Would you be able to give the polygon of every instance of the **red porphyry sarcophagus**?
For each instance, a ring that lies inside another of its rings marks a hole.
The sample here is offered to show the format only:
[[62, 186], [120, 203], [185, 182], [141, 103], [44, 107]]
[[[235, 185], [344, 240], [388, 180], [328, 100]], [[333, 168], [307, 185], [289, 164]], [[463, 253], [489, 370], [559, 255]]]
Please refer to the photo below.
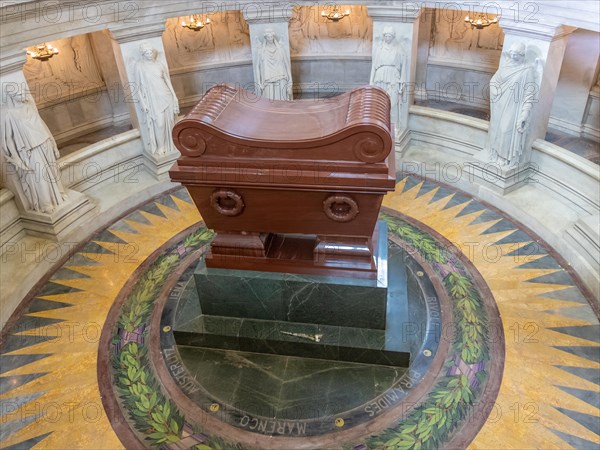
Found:
[[390, 117], [390, 102], [386, 92], [374, 86], [365, 86], [329, 99], [288, 101], [276, 101], [260, 98], [241, 88], [224, 84], [211, 88], [186, 117], [174, 126], [173, 139], [182, 155], [169, 172], [172, 180], [182, 183], [188, 190], [207, 226], [217, 233], [205, 262], [209, 267], [376, 278], [377, 271], [373, 245], [377, 220], [383, 196], [395, 188], [394, 140]]

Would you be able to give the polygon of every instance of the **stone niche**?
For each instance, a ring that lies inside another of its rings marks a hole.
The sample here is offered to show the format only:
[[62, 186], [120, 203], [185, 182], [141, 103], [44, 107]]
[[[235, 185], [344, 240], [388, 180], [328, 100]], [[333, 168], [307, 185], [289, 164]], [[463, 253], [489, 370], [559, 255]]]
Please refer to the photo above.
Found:
[[182, 21], [189, 21], [189, 16], [185, 16], [167, 19], [163, 42], [173, 85], [180, 102], [180, 106], [184, 108], [195, 104], [207, 90], [216, 85], [225, 82], [250, 87], [253, 81], [252, 62], [249, 28], [240, 10], [228, 10], [210, 14], [202, 17], [209, 17], [211, 23], [197, 32], [180, 26]]
[[211, 23], [198, 31], [191, 30], [180, 25], [182, 21], [189, 20], [189, 16], [166, 19], [166, 27], [163, 36], [163, 42], [168, 63], [170, 70], [179, 72], [192, 70], [222, 62], [241, 61], [251, 60], [250, 39], [249, 28], [240, 11], [223, 11], [207, 15]]
[[445, 101], [475, 105], [488, 110], [489, 99], [487, 92], [487, 87], [492, 76], [498, 68], [504, 41], [504, 34], [500, 25], [492, 25], [481, 30], [474, 29], [463, 19], [468, 15], [468, 11], [431, 9], [427, 9], [425, 13], [431, 21], [431, 26], [427, 59], [426, 76], [426, 87], [429, 99], [435, 101]]
[[297, 6], [293, 8], [289, 24], [290, 53], [292, 64], [292, 77], [294, 81], [294, 98], [320, 98], [332, 96], [368, 83], [371, 66], [371, 58], [373, 27], [373, 21], [368, 15], [366, 6], [358, 5], [339, 5], [342, 11], [350, 10], [350, 15], [336, 23], [327, 20], [321, 17], [322, 6]]
[[59, 53], [46, 61], [40, 61], [27, 56], [27, 61], [22, 68], [29, 88], [42, 118], [48, 126], [59, 146], [70, 140], [113, 125], [120, 126], [129, 123], [129, 118], [114, 56], [112, 52], [108, 35], [103, 31], [83, 34], [49, 42], [53, 46], [59, 49]]
[[289, 23], [290, 49], [291, 56], [344, 55], [370, 55], [372, 44], [372, 20], [367, 13], [367, 7], [360, 5], [339, 5], [342, 11], [349, 10], [351, 14], [338, 22], [333, 22], [321, 17], [322, 6], [308, 6], [294, 7]]

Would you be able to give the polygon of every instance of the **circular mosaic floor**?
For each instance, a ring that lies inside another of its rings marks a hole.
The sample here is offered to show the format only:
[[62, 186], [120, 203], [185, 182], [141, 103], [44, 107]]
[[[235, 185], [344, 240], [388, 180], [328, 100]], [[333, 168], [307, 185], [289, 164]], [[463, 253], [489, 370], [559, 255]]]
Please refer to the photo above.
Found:
[[[500, 383], [497, 375], [487, 389], [490, 349], [501, 360], [502, 336], [495, 308], [488, 291], [476, 278], [473, 267], [467, 268], [456, 254], [444, 252], [449, 246], [398, 217], [388, 214], [382, 216], [390, 229], [389, 283], [394, 308], [404, 308], [410, 317], [398, 317], [398, 323], [388, 324], [386, 339], [412, 345], [412, 363], [407, 369], [193, 347], [176, 345], [173, 333], [175, 317], [187, 313], [193, 271], [212, 233], [204, 228], [191, 232], [151, 264], [126, 296], [114, 320], [109, 320], [104, 330], [111, 335], [112, 348], [101, 348], [101, 359], [111, 363], [99, 370], [112, 373], [108, 384], [114, 386], [116, 405], [106, 402], [107, 409], [120, 408], [123, 421], [131, 423], [131, 429], [141, 431], [120, 436], [124, 442], [134, 435], [139, 441], [157, 445], [179, 441], [181, 429], [188, 430], [186, 445], [207, 445], [214, 448], [227, 438], [245, 447], [270, 448], [302, 448], [309, 444], [320, 449], [344, 442], [352, 448], [416, 444], [437, 447], [457, 435], [463, 443], [467, 433], [458, 433], [474, 404], [485, 394], [493, 398]], [[401, 284], [410, 300], [401, 301], [396, 284]], [[478, 429], [469, 424], [471, 438]], [[153, 342], [160, 341], [161, 356]], [[102, 351], [109, 351], [111, 356], [104, 359]], [[492, 339], [490, 329], [500, 332]], [[325, 332], [324, 345], [329, 336]]]
[[409, 277], [424, 292], [421, 305], [430, 320], [399, 323], [400, 335], [421, 336], [409, 370], [264, 355], [177, 346], [172, 335], [178, 308], [194, 267], [211, 236], [184, 190], [176, 190], [151, 202], [95, 235], [33, 294], [26, 309], [1, 349], [2, 446], [6, 448], [254, 448], [465, 448], [595, 448], [599, 442], [598, 427], [599, 324], [574, 276], [539, 239], [482, 203], [434, 183], [405, 177], [385, 200], [382, 218], [388, 223], [390, 246], [412, 256]]

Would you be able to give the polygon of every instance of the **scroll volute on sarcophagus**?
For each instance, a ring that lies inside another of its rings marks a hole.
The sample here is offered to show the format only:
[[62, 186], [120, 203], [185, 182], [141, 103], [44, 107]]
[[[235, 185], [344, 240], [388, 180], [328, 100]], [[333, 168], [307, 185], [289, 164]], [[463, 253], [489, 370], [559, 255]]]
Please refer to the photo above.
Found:
[[383, 196], [386, 192], [394, 190], [395, 178], [393, 127], [390, 123], [390, 101], [384, 90], [368, 85], [326, 100], [275, 101], [259, 98], [247, 91], [231, 85], [218, 85], [208, 91], [190, 113], [173, 128], [173, 140], [182, 155], [170, 171], [171, 178], [187, 187], [207, 226], [215, 230], [217, 234], [205, 263], [210, 267], [248, 269], [297, 273], [335, 274], [370, 278], [375, 275], [372, 240]]

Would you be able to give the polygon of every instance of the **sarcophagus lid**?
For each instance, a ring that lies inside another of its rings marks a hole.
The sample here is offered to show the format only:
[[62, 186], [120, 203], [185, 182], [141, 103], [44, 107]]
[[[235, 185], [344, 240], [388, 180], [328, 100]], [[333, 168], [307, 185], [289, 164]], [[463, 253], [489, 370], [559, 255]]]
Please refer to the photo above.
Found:
[[[365, 86], [329, 99], [290, 101], [275, 101], [261, 98], [246, 90], [230, 85], [219, 85], [209, 90], [187, 116], [176, 125], [173, 131], [173, 139], [182, 156], [171, 174], [174, 181], [204, 182], [195, 175], [192, 167], [202, 167], [206, 177], [220, 177], [233, 182], [247, 182], [254, 184], [282, 184], [313, 186], [320, 185], [326, 179], [335, 177], [339, 186], [366, 186], [387, 190], [394, 186], [394, 174], [390, 173], [386, 159], [392, 150], [394, 143], [390, 120], [390, 101], [385, 91], [373, 86]], [[282, 180], [280, 170], [297, 171], [297, 176]], [[209, 174], [211, 166], [216, 170]]]

